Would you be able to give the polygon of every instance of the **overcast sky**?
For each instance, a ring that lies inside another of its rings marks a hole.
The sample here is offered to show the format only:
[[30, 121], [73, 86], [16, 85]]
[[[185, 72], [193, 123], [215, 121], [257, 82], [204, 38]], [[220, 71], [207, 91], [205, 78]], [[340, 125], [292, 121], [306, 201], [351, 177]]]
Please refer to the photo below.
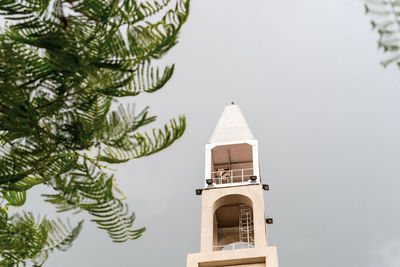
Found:
[[[195, 196], [194, 189], [203, 186], [204, 168], [204, 146], [208, 141], [225, 105], [233, 100], [239, 104], [255, 137], [259, 140], [260, 163], [263, 180], [270, 185], [271, 191], [265, 193], [266, 214], [274, 218], [274, 224], [269, 227], [269, 244], [278, 247], [279, 267], [400, 267], [400, 141], [400, 71], [394, 66], [385, 69], [378, 64], [385, 56], [377, 50], [377, 34], [372, 31], [361, 0], [192, 0], [191, 15], [180, 36], [180, 43], [168, 54], [167, 61], [176, 63], [176, 72], [166, 87], [157, 93], [132, 99], [140, 108], [150, 104], [152, 113], [159, 115], [158, 126], [179, 114], [187, 114], [188, 128], [183, 138], [167, 150], [150, 157], [130, 162], [117, 168], [118, 183], [129, 198], [128, 203], [137, 214], [136, 227], [146, 226], [147, 230], [140, 239], [122, 244], [115, 244], [90, 221], [86, 220], [83, 231], [70, 250], [52, 255], [45, 266], [68, 267], [72, 266], [177, 267], [186, 265], [186, 254], [200, 251], [200, 197]], [[44, 203], [32, 193], [26, 207], [54, 218], [54, 208]]]

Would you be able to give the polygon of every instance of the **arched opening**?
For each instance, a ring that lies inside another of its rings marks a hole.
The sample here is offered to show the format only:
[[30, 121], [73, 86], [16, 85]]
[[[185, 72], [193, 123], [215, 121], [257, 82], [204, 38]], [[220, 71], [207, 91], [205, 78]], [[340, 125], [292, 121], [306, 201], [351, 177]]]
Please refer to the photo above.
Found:
[[254, 228], [252, 203], [250, 199], [241, 195], [230, 195], [218, 200], [219, 204], [214, 214], [214, 251], [223, 250], [231, 250], [249, 248], [254, 247]]

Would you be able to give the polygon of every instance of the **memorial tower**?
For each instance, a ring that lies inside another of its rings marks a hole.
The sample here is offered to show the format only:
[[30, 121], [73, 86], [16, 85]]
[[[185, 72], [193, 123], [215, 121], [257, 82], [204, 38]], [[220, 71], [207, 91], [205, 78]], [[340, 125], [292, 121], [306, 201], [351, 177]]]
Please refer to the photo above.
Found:
[[196, 194], [202, 196], [201, 233], [201, 240], [200, 253], [188, 254], [187, 259], [187, 267], [278, 267], [277, 251], [275, 247], [268, 246], [267, 237], [267, 224], [272, 223], [272, 218], [265, 218], [263, 191], [269, 189], [268, 185], [262, 183], [258, 155], [258, 143], [248, 126], [238, 105], [233, 104], [225, 107], [209, 142], [206, 146], [204, 189], [197, 189]]

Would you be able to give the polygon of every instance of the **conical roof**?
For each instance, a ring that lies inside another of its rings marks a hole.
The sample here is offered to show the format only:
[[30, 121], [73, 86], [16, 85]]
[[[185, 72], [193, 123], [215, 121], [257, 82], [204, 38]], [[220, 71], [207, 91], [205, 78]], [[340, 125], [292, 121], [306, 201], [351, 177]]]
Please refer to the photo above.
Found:
[[244, 140], [255, 139], [238, 105], [229, 105], [224, 108], [224, 111], [220, 117], [209, 143], [225, 143], [234, 142]]

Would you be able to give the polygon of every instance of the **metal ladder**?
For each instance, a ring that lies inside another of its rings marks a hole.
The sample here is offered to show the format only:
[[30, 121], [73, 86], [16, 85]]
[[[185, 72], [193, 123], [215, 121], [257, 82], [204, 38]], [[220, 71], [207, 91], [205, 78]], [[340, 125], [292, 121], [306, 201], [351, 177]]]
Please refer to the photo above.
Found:
[[248, 248], [254, 247], [254, 227], [252, 215], [252, 210], [249, 206], [244, 204], [240, 204], [239, 223], [239, 239], [242, 244], [247, 245]]

